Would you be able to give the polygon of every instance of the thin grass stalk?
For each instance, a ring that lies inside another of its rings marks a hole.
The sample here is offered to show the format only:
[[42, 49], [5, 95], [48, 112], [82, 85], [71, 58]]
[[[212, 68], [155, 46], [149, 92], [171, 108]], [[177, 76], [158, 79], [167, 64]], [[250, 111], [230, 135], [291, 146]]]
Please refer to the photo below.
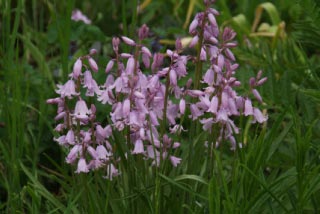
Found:
[[[8, 147], [9, 154], [5, 160], [8, 171], [8, 180], [7, 191], [8, 197], [6, 209], [7, 212], [15, 212], [21, 209], [22, 204], [20, 200], [18, 200], [18, 193], [21, 187], [20, 170], [18, 161], [22, 158], [24, 147], [20, 144], [23, 142], [24, 126], [24, 121], [22, 115], [23, 110], [21, 105], [23, 94], [22, 96], [21, 86], [22, 76], [19, 71], [21, 68], [17, 60], [19, 56], [19, 48], [15, 48], [17, 45], [17, 37], [21, 14], [23, 10], [23, 1], [21, 0], [17, 2], [17, 7], [13, 10], [11, 1], [9, 0], [4, 3], [3, 18], [3, 34], [2, 45], [4, 53], [5, 54], [2, 60], [2, 66], [6, 69], [4, 72], [4, 78], [7, 85], [4, 85], [4, 91], [2, 92], [4, 95], [3, 111], [5, 120], [6, 132]], [[14, 11], [15, 17], [13, 21], [13, 27], [11, 18]]]

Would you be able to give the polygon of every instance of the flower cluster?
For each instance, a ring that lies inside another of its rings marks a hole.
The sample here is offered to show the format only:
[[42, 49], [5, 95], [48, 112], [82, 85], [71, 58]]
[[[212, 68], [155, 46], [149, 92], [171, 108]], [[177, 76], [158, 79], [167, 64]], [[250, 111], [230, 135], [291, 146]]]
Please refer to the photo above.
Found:
[[[219, 30], [215, 17], [220, 14], [215, 9], [207, 7], [206, 11], [197, 14], [191, 24], [188, 32], [194, 36], [190, 44], [191, 47], [198, 43], [200, 44], [201, 48], [199, 55], [199, 60], [208, 63], [208, 68], [202, 79], [204, 90], [196, 95], [200, 101], [189, 106], [194, 120], [200, 118], [200, 123], [203, 124], [203, 129], [210, 132], [214, 128], [220, 128], [219, 135], [214, 143], [218, 146], [223, 140], [228, 139], [231, 143], [232, 149], [236, 149], [236, 141], [234, 135], [239, 133], [239, 129], [234, 123], [233, 117], [242, 115], [246, 116], [253, 115], [253, 122], [257, 122], [262, 123], [266, 121], [267, 117], [263, 115], [259, 109], [252, 106], [251, 98], [247, 97], [239, 96], [233, 88], [240, 86], [242, 84], [235, 77], [236, 70], [239, 65], [235, 63], [236, 59], [230, 48], [237, 47], [237, 43], [233, 41], [236, 35], [234, 31], [227, 26], [223, 31], [221, 36]], [[260, 71], [256, 78], [251, 78], [250, 83], [251, 91], [257, 100], [262, 104], [262, 99], [256, 87], [262, 85], [268, 78], [261, 78], [262, 72]], [[217, 123], [217, 127], [212, 125]], [[219, 35], [221, 38], [219, 41]]]
[[[100, 168], [106, 169], [107, 174], [106, 178], [111, 179], [119, 174], [117, 163], [121, 160], [115, 149], [115, 132], [120, 133], [124, 136], [125, 142], [127, 148], [125, 159], [130, 155], [138, 155], [151, 162], [155, 166], [159, 166], [164, 161], [168, 159], [175, 168], [181, 162], [181, 158], [174, 156], [174, 150], [180, 148], [180, 143], [173, 140], [172, 136], [177, 135], [184, 129], [181, 124], [182, 116], [190, 112], [189, 117], [193, 120], [199, 120], [203, 126], [203, 130], [210, 132], [215, 128], [219, 133], [215, 142], [218, 146], [223, 140], [231, 141], [232, 149], [236, 148], [235, 134], [239, 133], [239, 129], [234, 122], [234, 117], [242, 115], [247, 116], [252, 116], [254, 122], [262, 123], [267, 119], [258, 108], [252, 106], [252, 102], [249, 96], [239, 96], [234, 88], [241, 84], [234, 76], [238, 65], [231, 49], [237, 45], [233, 40], [237, 34], [229, 28], [224, 28], [221, 36], [215, 17], [220, 14], [215, 9], [208, 7], [213, 1], [205, 1], [206, 11], [197, 14], [189, 26], [189, 31], [193, 38], [189, 45], [191, 47], [197, 46], [199, 51], [196, 57], [183, 55], [183, 46], [180, 39], [176, 40], [175, 50], [168, 49], [165, 54], [159, 53], [152, 53], [142, 42], [149, 34], [149, 28], [144, 24], [138, 31], [138, 42], [124, 36], [113, 38], [112, 44], [115, 55], [107, 64], [105, 69], [106, 77], [104, 84], [100, 85], [95, 81], [93, 73], [98, 72], [99, 68], [93, 57], [96, 51], [92, 49], [89, 54], [77, 59], [69, 76], [69, 80], [63, 85], [58, 85], [56, 92], [60, 97], [47, 100], [48, 104], [56, 104], [58, 108], [55, 120], [62, 121], [54, 128], [61, 136], [53, 139], [70, 151], [65, 162], [72, 164], [78, 163], [76, 173], [87, 172]], [[256, 87], [262, 85], [266, 80], [260, 71], [256, 77], [250, 79], [250, 90], [255, 98], [261, 103], [262, 99]], [[195, 80], [193, 89], [191, 78], [183, 88], [178, 80], [188, 75], [188, 61], [196, 62], [196, 75], [201, 78]], [[97, 101], [112, 108], [111, 113], [105, 114], [107, 118], [97, 118]], [[133, 51], [127, 53], [121, 52], [121, 47], [125, 45]], [[202, 67], [207, 70], [202, 77]], [[109, 124], [102, 125], [102, 121], [109, 121]]]

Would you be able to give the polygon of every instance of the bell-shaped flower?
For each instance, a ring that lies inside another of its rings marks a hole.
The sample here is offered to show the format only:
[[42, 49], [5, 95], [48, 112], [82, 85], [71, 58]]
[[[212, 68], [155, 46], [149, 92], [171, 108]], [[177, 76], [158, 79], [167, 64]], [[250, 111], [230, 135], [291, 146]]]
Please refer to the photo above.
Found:
[[74, 163], [76, 159], [77, 159], [80, 154], [81, 156], [82, 150], [82, 145], [76, 144], [70, 151], [66, 158], [66, 162], [70, 164]]
[[133, 149], [132, 154], [142, 154], [146, 151], [144, 151], [143, 141], [140, 139], [139, 139], [135, 141], [134, 146], [134, 151]]
[[78, 58], [75, 63], [73, 67], [73, 70], [72, 75], [74, 79], [78, 79], [78, 78], [81, 74], [82, 64], [82, 60], [79, 58]]
[[175, 167], [177, 167], [178, 163], [179, 165], [182, 159], [174, 156], [170, 156], [170, 158], [171, 164]]
[[79, 173], [83, 172], [84, 173], [88, 173], [89, 171], [88, 166], [85, 159], [84, 158], [80, 158], [78, 162], [77, 171], [76, 169], [75, 173]]
[[75, 107], [74, 114], [73, 114], [77, 119], [84, 120], [88, 119], [88, 115], [91, 113], [87, 106], [85, 101], [81, 99], [79, 100], [78, 100]]
[[70, 100], [72, 97], [73, 96], [77, 96], [80, 94], [76, 92], [76, 88], [75, 84], [73, 80], [69, 80], [63, 85], [57, 85], [58, 89], [57, 88], [56, 93], [57, 93], [61, 95], [61, 97], [65, 98], [63, 97], [68, 97]]

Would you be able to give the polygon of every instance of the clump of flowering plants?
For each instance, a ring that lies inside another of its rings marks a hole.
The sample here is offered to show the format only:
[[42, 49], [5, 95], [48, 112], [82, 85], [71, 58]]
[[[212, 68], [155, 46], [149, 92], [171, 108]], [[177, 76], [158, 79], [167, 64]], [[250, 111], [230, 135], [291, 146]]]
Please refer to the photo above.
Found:
[[[183, 55], [183, 46], [180, 39], [176, 40], [175, 50], [168, 50], [164, 53], [152, 53], [142, 42], [149, 34], [149, 28], [144, 24], [138, 31], [138, 37], [137, 41], [125, 36], [112, 38], [112, 44], [115, 57], [105, 64], [105, 82], [100, 86], [94, 78], [94, 73], [102, 70], [94, 60], [95, 50], [91, 50], [89, 54], [78, 58], [75, 63], [66, 83], [58, 86], [56, 93], [60, 96], [48, 100], [48, 104], [56, 104], [58, 108], [55, 120], [59, 122], [55, 129], [58, 135], [54, 140], [69, 151], [66, 159], [67, 163], [77, 165], [75, 173], [86, 173], [93, 170], [102, 169], [106, 171], [106, 178], [111, 180], [122, 173], [119, 166], [122, 161], [129, 161], [136, 156], [145, 161], [152, 167], [161, 168], [167, 163], [171, 163], [172, 167], [177, 167], [183, 161], [178, 155], [180, 145], [188, 142], [176, 142], [177, 136], [182, 132], [193, 127], [182, 127], [182, 122], [188, 118], [194, 123], [201, 124], [203, 132], [214, 133], [214, 137], [207, 140], [207, 144], [217, 147], [224, 142], [230, 143], [232, 150], [241, 147], [241, 142], [236, 142], [236, 136], [240, 131], [235, 122], [235, 118], [241, 116], [252, 116], [253, 122], [264, 123], [267, 119], [258, 107], [254, 107], [248, 94], [244, 96], [239, 95], [234, 89], [242, 84], [235, 76], [238, 66], [236, 59], [231, 50], [238, 45], [234, 41], [236, 34], [231, 28], [219, 29], [216, 19], [220, 12], [210, 7], [214, 1], [204, 0], [206, 7], [204, 12], [197, 13], [190, 25], [189, 32], [193, 37], [188, 47], [197, 49], [197, 56]], [[250, 92], [257, 101], [262, 104], [262, 98], [256, 88], [266, 81], [261, 71], [249, 80]], [[196, 75], [194, 81], [190, 78], [185, 85], [181, 86], [180, 80], [192, 74]], [[103, 111], [104, 118], [97, 118], [97, 110]], [[111, 108], [97, 109], [97, 103]], [[121, 51], [123, 46], [127, 46], [127, 53]], [[110, 113], [104, 109], [111, 109]], [[189, 65], [194, 63], [195, 67]]]

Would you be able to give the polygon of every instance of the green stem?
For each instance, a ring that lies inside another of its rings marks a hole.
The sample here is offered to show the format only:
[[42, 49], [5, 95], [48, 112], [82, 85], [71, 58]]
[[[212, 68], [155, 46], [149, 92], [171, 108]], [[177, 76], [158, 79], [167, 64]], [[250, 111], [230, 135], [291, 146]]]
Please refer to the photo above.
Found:
[[127, 28], [126, 13], [126, 0], [122, 0], [122, 18], [123, 30], [123, 34], [126, 35], [127, 35], [128, 31]]
[[130, 37], [133, 38], [135, 34], [135, 28], [137, 24], [138, 15], [137, 12], [138, 4], [138, 0], [133, 0], [132, 11], [133, 11], [132, 16], [132, 18], [130, 28]]

